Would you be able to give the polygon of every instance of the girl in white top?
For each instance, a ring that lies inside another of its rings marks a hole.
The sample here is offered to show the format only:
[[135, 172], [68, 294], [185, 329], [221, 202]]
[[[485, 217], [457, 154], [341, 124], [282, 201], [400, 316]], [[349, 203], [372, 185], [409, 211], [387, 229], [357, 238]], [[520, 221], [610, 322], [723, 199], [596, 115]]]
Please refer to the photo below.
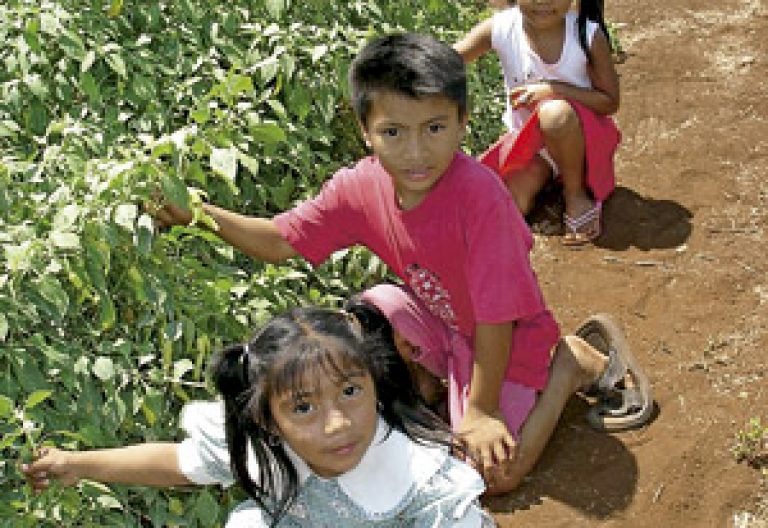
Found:
[[585, 159], [590, 139], [582, 128], [574, 102], [601, 116], [615, 114], [619, 105], [619, 82], [613, 63], [607, 31], [603, 17], [601, 0], [580, 0], [578, 13], [571, 10], [572, 0], [518, 0], [515, 5], [502, 10], [476, 26], [454, 46], [467, 63], [494, 49], [501, 61], [508, 97], [504, 121], [511, 132], [518, 132], [533, 111], [538, 112], [539, 123], [546, 147], [524, 168], [505, 181], [523, 214], [530, 212], [536, 195], [548, 181], [553, 172], [562, 178], [565, 203], [566, 244], [582, 244], [599, 237], [601, 204], [590, 192], [585, 179]]
[[324, 526], [401, 528], [406, 527], [484, 528], [495, 525], [477, 501], [485, 486], [478, 472], [449, 454], [450, 436], [446, 425], [425, 407], [411, 383], [408, 369], [395, 349], [391, 327], [377, 310], [360, 305], [348, 312], [315, 308], [297, 308], [270, 321], [250, 342], [225, 349], [214, 364], [214, 379], [224, 402], [196, 402], [185, 406], [181, 422], [188, 436], [182, 443], [146, 444], [98, 451], [68, 452], [50, 448], [24, 470], [36, 490], [47, 488], [51, 477], [68, 486], [83, 478], [107, 482], [150, 485], [231, 484], [236, 481], [251, 497], [231, 513], [226, 528], [253, 527], [306, 528]]

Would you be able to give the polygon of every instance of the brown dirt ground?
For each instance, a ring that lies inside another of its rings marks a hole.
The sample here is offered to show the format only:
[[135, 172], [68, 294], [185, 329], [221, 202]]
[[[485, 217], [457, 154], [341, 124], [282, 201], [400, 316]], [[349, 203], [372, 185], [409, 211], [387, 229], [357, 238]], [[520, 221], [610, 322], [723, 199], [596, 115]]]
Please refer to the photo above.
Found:
[[574, 251], [561, 247], [559, 236], [538, 235], [533, 259], [548, 302], [565, 331], [571, 331], [591, 312], [610, 312], [622, 323], [634, 352], [650, 376], [659, 410], [654, 422], [640, 430], [612, 435], [593, 432], [584, 421], [586, 403], [573, 398], [539, 464], [517, 493], [486, 501], [502, 527], [732, 527], [736, 513], [762, 511], [761, 516], [768, 519], [766, 487], [761, 489], [758, 471], [736, 461], [730, 451], [736, 432], [744, 428], [750, 417], [768, 418], [768, 316], [768, 268], [763, 241], [768, 215], [768, 192], [762, 183], [768, 172], [768, 4], [767, 0], [615, 0], [607, 3], [608, 19], [618, 23], [626, 60], [619, 64], [623, 101], [617, 119], [624, 138], [617, 156], [618, 189], [606, 205], [604, 234], [596, 246]]

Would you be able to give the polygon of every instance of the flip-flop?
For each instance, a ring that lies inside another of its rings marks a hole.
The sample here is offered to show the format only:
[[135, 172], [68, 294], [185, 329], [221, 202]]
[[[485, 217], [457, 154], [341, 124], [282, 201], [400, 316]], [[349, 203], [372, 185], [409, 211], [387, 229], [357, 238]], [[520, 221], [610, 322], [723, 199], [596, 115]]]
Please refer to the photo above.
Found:
[[[562, 243], [567, 246], [580, 246], [596, 240], [601, 235], [602, 229], [602, 202], [597, 199], [591, 207], [575, 218], [564, 213], [565, 236]], [[596, 224], [597, 227], [585, 233], [584, 227], [592, 223]]]
[[[575, 333], [609, 358], [607, 367], [598, 380], [584, 391], [597, 396], [598, 401], [588, 412], [587, 419], [592, 427], [601, 431], [620, 431], [639, 427], [649, 422], [653, 413], [653, 398], [649, 380], [632, 354], [624, 336], [616, 322], [608, 314], [596, 314], [587, 319]], [[627, 387], [624, 380], [628, 374], [633, 380], [633, 386]]]

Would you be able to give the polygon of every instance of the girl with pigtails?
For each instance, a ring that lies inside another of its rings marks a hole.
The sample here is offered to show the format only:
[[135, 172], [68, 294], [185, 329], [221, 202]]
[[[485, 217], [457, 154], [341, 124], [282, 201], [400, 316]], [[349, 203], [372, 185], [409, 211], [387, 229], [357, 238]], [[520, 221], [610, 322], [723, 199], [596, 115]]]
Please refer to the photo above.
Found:
[[223, 350], [213, 362], [213, 376], [221, 401], [187, 403], [180, 418], [187, 437], [179, 443], [150, 443], [101, 450], [65, 451], [47, 446], [34, 463], [22, 467], [34, 489], [45, 490], [53, 479], [64, 485], [73, 485], [82, 479], [137, 485], [171, 486], [238, 483], [250, 498], [231, 512], [225, 528], [308, 528], [321, 526], [398, 528], [405, 527], [485, 528], [496, 525], [477, 502], [485, 487], [479, 472], [451, 455], [451, 438], [447, 425], [430, 411], [412, 384], [408, 368], [396, 349], [391, 325], [378, 309], [367, 303], [357, 303], [347, 311], [318, 308], [296, 308], [273, 318], [249, 341]]
[[619, 107], [619, 81], [614, 66], [607, 28], [604, 20], [602, 0], [580, 0], [577, 12], [572, 9], [573, 0], [518, 0], [477, 25], [454, 46], [467, 63], [492, 50], [498, 54], [503, 72], [507, 96], [507, 106], [503, 119], [509, 131], [480, 158], [503, 178], [520, 210], [526, 215], [532, 209], [537, 193], [555, 176], [562, 182], [565, 206], [564, 219], [565, 245], [583, 245], [600, 237], [602, 226], [602, 204], [614, 188], [613, 155], [621, 136], [610, 117]]
[[227, 349], [215, 366], [216, 385], [224, 399], [227, 444], [236, 480], [252, 498], [231, 513], [227, 528], [262, 526], [296, 527], [337, 526], [351, 527], [472, 527], [494, 526], [491, 520], [476, 502], [484, 486], [478, 473], [449, 455], [447, 427], [425, 407], [412, 386], [406, 365], [397, 357], [390, 328], [375, 339], [367, 338], [362, 324], [371, 324], [373, 310], [359, 318], [348, 312], [302, 307], [272, 320], [248, 345]]

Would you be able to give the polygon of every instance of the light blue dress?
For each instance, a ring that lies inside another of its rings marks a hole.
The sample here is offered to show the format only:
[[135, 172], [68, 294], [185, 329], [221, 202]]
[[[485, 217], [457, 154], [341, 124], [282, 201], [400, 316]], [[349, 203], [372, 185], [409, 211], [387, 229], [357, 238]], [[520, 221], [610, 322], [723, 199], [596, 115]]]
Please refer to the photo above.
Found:
[[[298, 473], [300, 485], [297, 498], [277, 526], [281, 528], [345, 528], [370, 527], [393, 528], [407, 527], [420, 528], [482, 528], [495, 526], [494, 522], [481, 508], [477, 499], [484, 489], [483, 481], [474, 469], [450, 456], [445, 447], [417, 444], [398, 431], [389, 431], [385, 421], [380, 420], [374, 440], [358, 465], [343, 475], [328, 479], [317, 476], [288, 446], [284, 446]], [[187, 405], [182, 414], [182, 424], [188, 435], [179, 448], [179, 468], [194, 483], [231, 485], [234, 481], [230, 468], [224, 433], [223, 405], [219, 402], [196, 402]], [[257, 528], [270, 526], [271, 518], [254, 501], [248, 500], [239, 505], [230, 515], [226, 528]], [[251, 455], [248, 462], [251, 466], [255, 461]]]

